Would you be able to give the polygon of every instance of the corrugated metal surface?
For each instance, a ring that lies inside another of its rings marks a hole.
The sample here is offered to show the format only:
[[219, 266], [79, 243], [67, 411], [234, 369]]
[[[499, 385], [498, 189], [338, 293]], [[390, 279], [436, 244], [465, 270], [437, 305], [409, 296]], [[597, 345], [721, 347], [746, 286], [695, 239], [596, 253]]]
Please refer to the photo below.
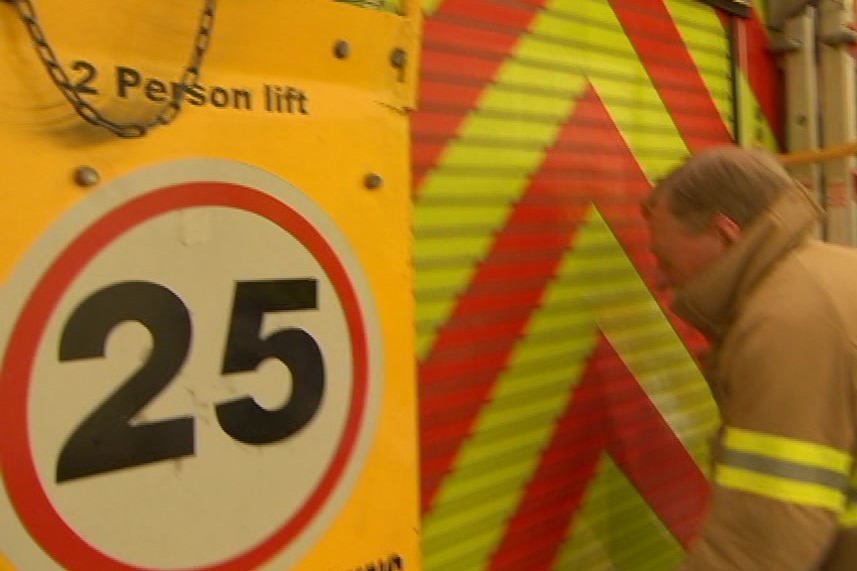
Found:
[[[417, 302], [425, 561], [427, 570], [538, 569], [664, 569], [675, 563], [695, 530], [705, 497], [703, 439], [713, 420], [711, 402], [687, 346], [699, 347], [699, 341], [662, 312], [652, 291], [653, 267], [638, 206], [654, 179], [664, 174], [691, 150], [730, 141], [731, 99], [728, 40], [714, 10], [689, 0], [526, 0], [445, 0], [426, 20], [420, 107], [413, 120]], [[687, 21], [694, 10], [703, 10], [701, 22]]]

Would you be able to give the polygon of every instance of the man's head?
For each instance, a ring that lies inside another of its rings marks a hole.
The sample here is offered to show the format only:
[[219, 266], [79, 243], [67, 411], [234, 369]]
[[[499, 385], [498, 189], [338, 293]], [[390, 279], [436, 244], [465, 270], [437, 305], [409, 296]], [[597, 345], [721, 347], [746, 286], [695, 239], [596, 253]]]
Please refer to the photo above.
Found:
[[650, 230], [651, 248], [668, 283], [674, 287], [681, 286], [700, 274], [717, 261], [740, 236], [743, 230], [778, 197], [781, 191], [794, 185], [794, 181], [773, 155], [763, 150], [727, 146], [709, 149], [694, 155], [657, 185], [643, 205], [643, 211]]

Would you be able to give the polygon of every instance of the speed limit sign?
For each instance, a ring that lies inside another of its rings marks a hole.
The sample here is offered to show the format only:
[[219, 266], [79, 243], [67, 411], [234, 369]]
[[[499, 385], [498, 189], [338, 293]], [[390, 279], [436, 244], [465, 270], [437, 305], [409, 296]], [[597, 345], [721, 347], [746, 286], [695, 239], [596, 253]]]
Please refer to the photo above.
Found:
[[303, 192], [270, 172], [229, 160], [195, 159], [158, 164], [123, 176], [74, 206], [39, 239], [4, 287], [0, 390], [0, 466], [6, 494], [0, 493], [0, 551], [23, 569], [89, 571], [173, 570], [234, 571], [289, 568], [326, 531], [349, 496], [369, 449], [380, 408], [382, 340], [373, 297], [357, 256], [335, 223]]

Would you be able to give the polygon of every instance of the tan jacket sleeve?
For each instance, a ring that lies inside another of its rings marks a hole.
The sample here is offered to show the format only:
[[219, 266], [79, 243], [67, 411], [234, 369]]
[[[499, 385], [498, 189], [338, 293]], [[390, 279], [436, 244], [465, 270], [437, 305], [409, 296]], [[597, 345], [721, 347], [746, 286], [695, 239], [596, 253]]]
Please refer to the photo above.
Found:
[[[844, 503], [854, 439], [850, 382], [853, 374], [853, 351], [832, 320], [817, 313], [819, 307], [780, 304], [742, 317], [722, 348], [716, 380], [724, 389], [722, 436], [714, 458], [713, 490], [708, 513], [681, 571], [812, 571], [820, 569], [838, 528], [838, 517]], [[814, 308], [816, 315], [804, 313]]]

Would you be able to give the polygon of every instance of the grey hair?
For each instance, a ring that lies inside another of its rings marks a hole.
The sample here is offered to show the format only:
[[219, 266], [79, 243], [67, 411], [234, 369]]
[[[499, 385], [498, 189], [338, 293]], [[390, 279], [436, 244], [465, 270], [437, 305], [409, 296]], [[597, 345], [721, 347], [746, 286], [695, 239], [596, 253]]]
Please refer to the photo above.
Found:
[[762, 149], [723, 146], [710, 148], [693, 155], [656, 185], [648, 202], [664, 199], [669, 210], [691, 230], [704, 230], [716, 214], [722, 214], [734, 221], [739, 227], [744, 228], [765, 210], [785, 190], [798, 184], [780, 163], [774, 155]]

